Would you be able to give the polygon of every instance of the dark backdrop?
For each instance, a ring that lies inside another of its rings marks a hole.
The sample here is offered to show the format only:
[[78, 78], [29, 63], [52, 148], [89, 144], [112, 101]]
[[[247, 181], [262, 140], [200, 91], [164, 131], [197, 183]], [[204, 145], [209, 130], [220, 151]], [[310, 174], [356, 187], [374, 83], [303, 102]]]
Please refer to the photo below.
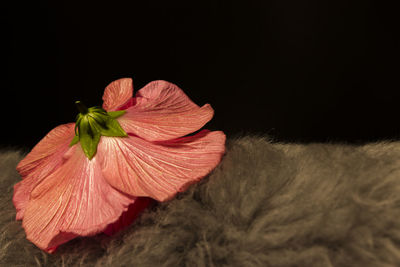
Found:
[[250, 133], [268, 134], [278, 141], [328, 141], [361, 142], [399, 137], [399, 60], [398, 12], [396, 8], [381, 1], [316, 0], [202, 1], [187, 1], [132, 1], [125, 3], [110, 1], [78, 1], [14, 1], [2, 9], [2, 43], [6, 45], [2, 52], [6, 68], [1, 84], [2, 101], [1, 146], [33, 146], [50, 130], [59, 124], [73, 121], [77, 112], [74, 105], [74, 100], [82, 100], [89, 106], [101, 104], [102, 91], [109, 82], [122, 77], [133, 77], [135, 89], [139, 89], [152, 80], [161, 79], [176, 83], [199, 105], [210, 103], [216, 111], [215, 117], [206, 127], [225, 131], [229, 136]]

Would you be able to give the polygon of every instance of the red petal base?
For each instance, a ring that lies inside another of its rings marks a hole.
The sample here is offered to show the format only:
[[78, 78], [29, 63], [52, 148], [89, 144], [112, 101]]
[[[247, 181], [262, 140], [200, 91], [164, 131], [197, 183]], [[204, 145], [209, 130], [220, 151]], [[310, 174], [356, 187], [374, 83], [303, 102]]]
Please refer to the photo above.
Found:
[[139, 214], [151, 204], [155, 202], [153, 199], [145, 197], [138, 197], [135, 202], [130, 205], [129, 204], [128, 210], [122, 213], [119, 219], [115, 222], [111, 224], [109, 224], [103, 232], [107, 235], [111, 236], [112, 235], [124, 229], [132, 223], [139, 215]]

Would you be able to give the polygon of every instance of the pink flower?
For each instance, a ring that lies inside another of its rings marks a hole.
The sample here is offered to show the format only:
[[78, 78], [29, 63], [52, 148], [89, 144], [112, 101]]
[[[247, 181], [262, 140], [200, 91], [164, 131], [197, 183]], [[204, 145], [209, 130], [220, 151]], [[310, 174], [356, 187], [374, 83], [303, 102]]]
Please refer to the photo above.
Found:
[[[17, 210], [16, 219], [21, 220], [28, 239], [41, 249], [51, 253], [60, 245], [78, 236], [88, 236], [103, 232], [113, 233], [128, 223], [150, 202], [142, 197], [149, 197], [158, 201], [167, 201], [208, 174], [218, 165], [225, 150], [225, 135], [220, 131], [212, 131], [204, 130], [192, 136], [186, 136], [204, 126], [213, 116], [213, 110], [209, 104], [200, 107], [193, 103], [176, 85], [163, 81], [154, 81], [144, 87], [132, 98], [132, 80], [125, 78], [113, 82], [105, 88], [103, 110], [97, 118], [84, 110], [78, 119], [76, 130], [74, 123], [60, 125], [48, 133], [18, 165], [17, 169], [23, 180], [14, 186], [13, 202]], [[112, 123], [113, 127], [104, 126], [104, 121]], [[120, 134], [108, 134], [115, 128]]]

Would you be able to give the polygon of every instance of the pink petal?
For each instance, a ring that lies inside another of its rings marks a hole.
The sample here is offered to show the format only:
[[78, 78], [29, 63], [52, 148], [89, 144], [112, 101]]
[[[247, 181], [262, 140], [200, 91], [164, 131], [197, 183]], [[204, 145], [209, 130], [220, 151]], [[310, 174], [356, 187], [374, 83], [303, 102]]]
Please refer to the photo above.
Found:
[[132, 133], [149, 141], [158, 141], [174, 139], [195, 132], [206, 124], [213, 116], [213, 110], [209, 104], [199, 107], [188, 98], [180, 88], [173, 84], [163, 81], [153, 81], [137, 92], [134, 105], [126, 110], [126, 114], [117, 119], [124, 130], [128, 133]]
[[18, 171], [22, 176], [23, 180], [15, 185], [14, 188], [13, 202], [17, 212], [16, 219], [18, 220], [22, 219], [27, 202], [29, 199], [30, 193], [35, 186], [42, 181], [43, 178], [47, 176], [57, 168], [64, 162], [63, 156], [69, 148], [69, 144], [74, 136], [74, 126], [73, 122], [68, 124], [60, 125], [48, 133], [17, 166]]
[[77, 236], [84, 236], [93, 235], [102, 231], [110, 224], [116, 221], [120, 216], [135, 199], [120, 192], [111, 187], [103, 177], [96, 156], [90, 161], [83, 152], [81, 147], [78, 143], [68, 152], [69, 157], [64, 164], [44, 179], [41, 183], [37, 185], [31, 193], [31, 198], [26, 208], [23, 220], [23, 226], [26, 232], [27, 238], [41, 249], [51, 252], [55, 247], [72, 239]]
[[140, 138], [133, 136], [122, 138], [113, 138], [103, 137], [98, 146], [99, 160], [105, 179], [113, 186], [121, 191], [134, 196], [147, 196], [160, 201], [170, 200], [176, 193], [184, 191], [190, 184], [194, 183], [202, 178], [214, 169], [220, 161], [225, 149], [224, 145], [225, 141], [225, 135], [219, 131], [210, 132], [205, 130], [194, 136], [180, 138], [175, 140], [155, 143], [149, 142]]
[[131, 103], [132, 99], [133, 91], [133, 86], [132, 79], [128, 78], [123, 78], [115, 81], [109, 84], [106, 88], [103, 97], [103, 108], [108, 111], [112, 111], [119, 110], [121, 106], [125, 106], [127, 103]]
[[124, 229], [128, 226], [131, 225], [134, 220], [139, 216], [141, 212], [147, 208], [147, 207], [155, 201], [150, 198], [144, 197], [139, 197], [137, 198], [136, 198], [135, 202], [130, 205], [129, 206], [127, 211], [123, 212], [119, 219], [115, 222], [107, 226], [107, 227], [103, 232], [106, 234], [110, 236]]
[[17, 166], [17, 171], [23, 176], [34, 173], [43, 172], [49, 173], [62, 162], [62, 156], [69, 148], [69, 144], [72, 140], [74, 136], [74, 123], [67, 123], [59, 126], [50, 131], [32, 150], [23, 160], [21, 160]]

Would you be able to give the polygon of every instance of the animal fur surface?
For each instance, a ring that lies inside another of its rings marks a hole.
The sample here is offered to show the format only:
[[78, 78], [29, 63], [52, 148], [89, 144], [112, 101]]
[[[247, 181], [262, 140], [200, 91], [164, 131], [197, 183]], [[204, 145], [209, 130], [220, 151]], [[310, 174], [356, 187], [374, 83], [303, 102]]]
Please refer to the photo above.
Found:
[[14, 167], [23, 156], [21, 152], [9, 150], [0, 152], [0, 266], [308, 266], [377, 266], [381, 267], [400, 266], [400, 142], [387, 142], [373, 143], [360, 146], [333, 144], [285, 144], [270, 142], [267, 138], [253, 137], [229, 139], [226, 153], [221, 164], [210, 175], [170, 202], [158, 204], [147, 210], [131, 227], [111, 238], [101, 235], [74, 240], [60, 247], [54, 255], [46, 254], [27, 241], [20, 222], [15, 221], [15, 211], [11, 199], [14, 185], [20, 178]]

